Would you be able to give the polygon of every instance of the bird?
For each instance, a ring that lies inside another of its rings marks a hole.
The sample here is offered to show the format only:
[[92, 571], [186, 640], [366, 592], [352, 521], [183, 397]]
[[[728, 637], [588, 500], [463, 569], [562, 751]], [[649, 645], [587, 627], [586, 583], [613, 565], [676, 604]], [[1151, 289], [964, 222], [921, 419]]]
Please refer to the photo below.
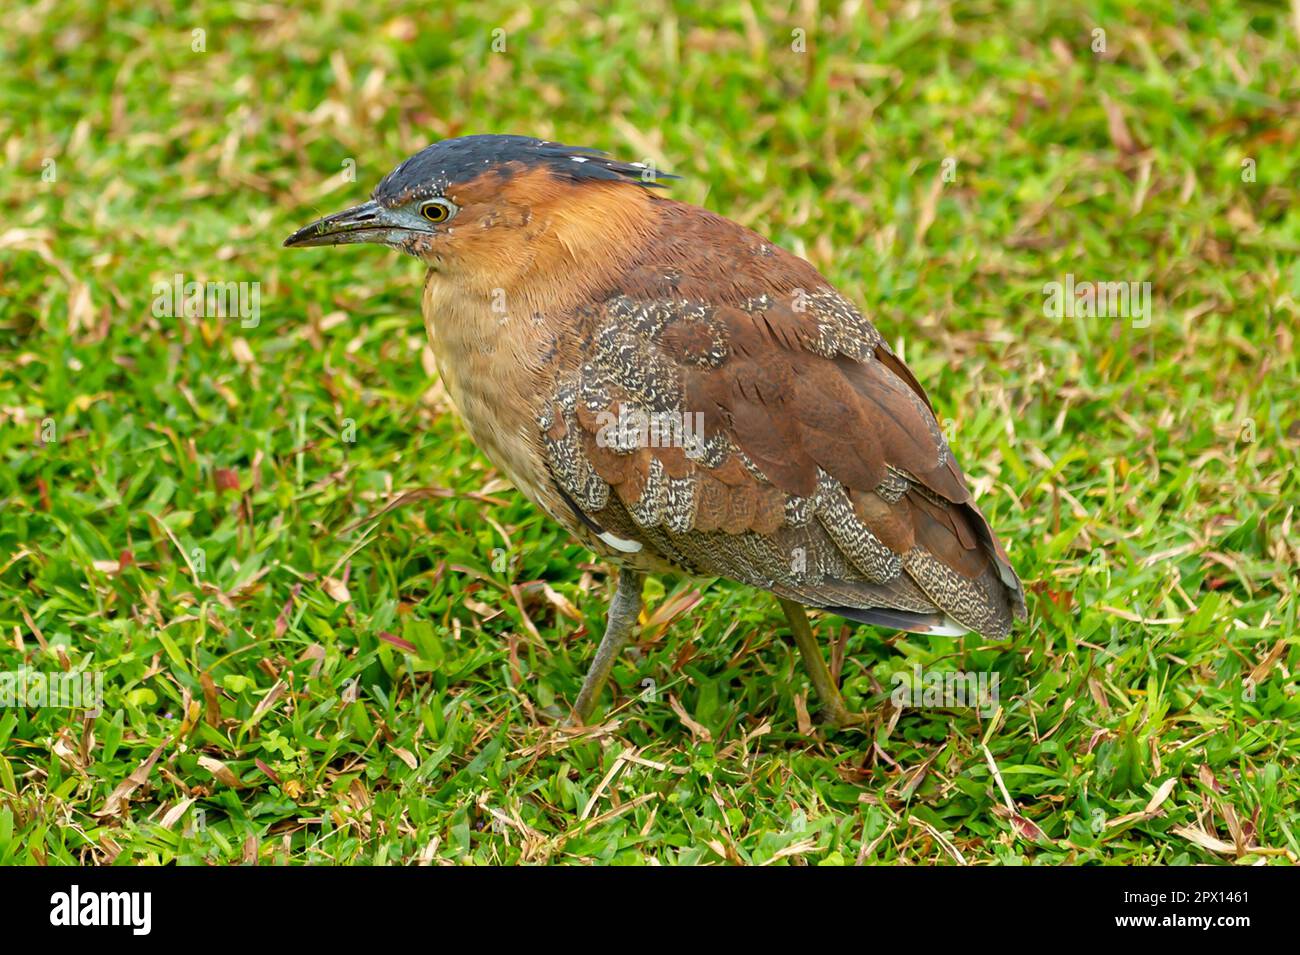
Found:
[[597, 149], [518, 135], [480, 134], [437, 141], [395, 166], [363, 204], [313, 221], [284, 240], [286, 248], [379, 243], [423, 261], [422, 313], [438, 373], [471, 439], [522, 494], [612, 566], [616, 579], [601, 640], [567, 719], [585, 726], [639, 620], [646, 574], [730, 579], [777, 597], [820, 703], [819, 719], [835, 728], [863, 725], [864, 715], [849, 711], [809, 626], [808, 608], [895, 631], [1004, 638], [1026, 614], [1023, 587], [1003, 546], [974, 500], [923, 387], [865, 314], [808, 262], [722, 215], [668, 197], [671, 175], [650, 162], [625, 162]]

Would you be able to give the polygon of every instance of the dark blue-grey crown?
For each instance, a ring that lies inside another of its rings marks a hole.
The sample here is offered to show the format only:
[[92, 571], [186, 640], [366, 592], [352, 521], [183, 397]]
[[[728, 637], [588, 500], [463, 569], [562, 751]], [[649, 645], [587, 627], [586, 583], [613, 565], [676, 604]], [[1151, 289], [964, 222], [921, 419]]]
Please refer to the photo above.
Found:
[[645, 163], [619, 161], [596, 149], [571, 146], [525, 136], [483, 134], [445, 140], [432, 144], [404, 161], [383, 179], [373, 192], [373, 198], [386, 205], [396, 205], [418, 198], [442, 194], [453, 183], [469, 181], [493, 169], [505, 178], [529, 169], [545, 166], [558, 176], [575, 181], [624, 181], [652, 188], [663, 188], [662, 180], [680, 178]]

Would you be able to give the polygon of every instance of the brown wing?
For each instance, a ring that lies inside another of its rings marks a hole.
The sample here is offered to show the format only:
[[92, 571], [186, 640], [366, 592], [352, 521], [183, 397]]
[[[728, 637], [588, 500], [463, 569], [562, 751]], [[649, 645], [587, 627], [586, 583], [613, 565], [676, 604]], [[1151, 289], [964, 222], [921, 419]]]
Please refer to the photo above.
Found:
[[810, 266], [731, 222], [688, 206], [665, 201], [662, 237], [605, 299], [570, 316], [571, 338], [557, 350], [556, 392], [540, 418], [551, 475], [582, 518], [620, 551], [643, 550], [696, 574], [726, 576], [809, 605], [889, 626], [925, 630], [956, 624], [997, 637], [1024, 615], [1023, 590], [1000, 545], [973, 502], [922, 388], [869, 322]]

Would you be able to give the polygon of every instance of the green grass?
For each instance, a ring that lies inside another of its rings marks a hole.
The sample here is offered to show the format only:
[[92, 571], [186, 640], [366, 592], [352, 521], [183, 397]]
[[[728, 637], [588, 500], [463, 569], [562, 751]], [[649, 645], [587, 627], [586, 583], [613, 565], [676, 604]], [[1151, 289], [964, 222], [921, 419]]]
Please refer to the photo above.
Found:
[[[23, 4], [6, 16], [0, 102], [0, 667], [103, 674], [104, 709], [0, 708], [0, 863], [660, 863], [1289, 864], [1300, 855], [1297, 587], [1300, 436], [1297, 362], [1300, 138], [1297, 21], [1283, 3], [947, 3], [666, 5], [642, 0], [548, 5], [385, 3], [307, 13], [239, 3], [54, 3]], [[604, 148], [684, 175], [673, 194], [733, 217], [806, 257], [869, 312], [927, 386], [974, 488], [1028, 586], [1030, 619], [1004, 643], [895, 634], [818, 618], [825, 643], [846, 639], [843, 684], [851, 705], [883, 712], [871, 736], [812, 728], [800, 712], [809, 688], [773, 599], [727, 582], [653, 581], [640, 650], [622, 659], [597, 732], [571, 739], [553, 729], [593, 653], [610, 589], [607, 572], [502, 480], [454, 422], [422, 339], [418, 264], [376, 248], [285, 251], [279, 241], [315, 216], [358, 202], [393, 164], [434, 139], [469, 132], [521, 132]], [[991, 720], [970, 709], [888, 709], [892, 676], [913, 666], [997, 673], [1002, 708]], [[1154, 320], [1044, 317], [1044, 286], [1069, 274], [1081, 281], [1151, 281]], [[185, 279], [260, 283], [261, 321], [154, 317], [154, 283]], [[400, 493], [432, 489], [384, 513]]]

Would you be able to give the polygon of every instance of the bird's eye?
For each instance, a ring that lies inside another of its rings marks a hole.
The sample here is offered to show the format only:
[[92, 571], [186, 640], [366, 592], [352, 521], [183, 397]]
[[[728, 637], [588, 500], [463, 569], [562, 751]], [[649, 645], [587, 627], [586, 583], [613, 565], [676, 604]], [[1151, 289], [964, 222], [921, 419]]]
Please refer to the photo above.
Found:
[[431, 222], [436, 223], [444, 222], [451, 218], [457, 208], [445, 199], [433, 199], [423, 203], [420, 208], [420, 213], [422, 217]]

